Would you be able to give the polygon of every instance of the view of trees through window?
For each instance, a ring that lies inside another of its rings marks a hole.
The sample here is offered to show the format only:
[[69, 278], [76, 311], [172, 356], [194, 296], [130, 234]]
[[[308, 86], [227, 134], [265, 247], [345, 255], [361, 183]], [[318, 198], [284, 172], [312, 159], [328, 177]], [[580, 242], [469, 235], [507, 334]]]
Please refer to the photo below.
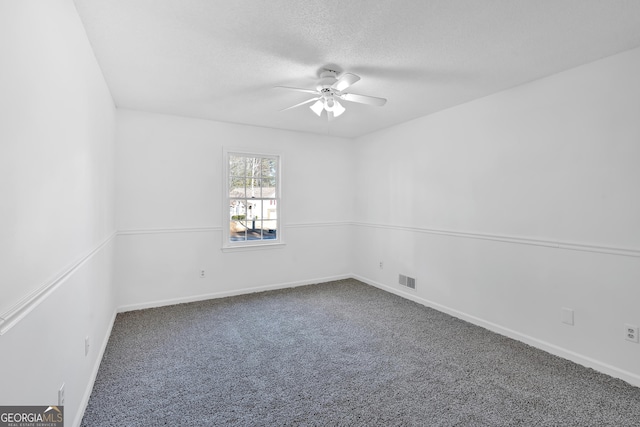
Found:
[[228, 196], [230, 208], [229, 216], [230, 226], [229, 238], [231, 242], [271, 240], [277, 240], [278, 220], [278, 193], [277, 188], [278, 160], [276, 156], [260, 156], [229, 153], [229, 192]]

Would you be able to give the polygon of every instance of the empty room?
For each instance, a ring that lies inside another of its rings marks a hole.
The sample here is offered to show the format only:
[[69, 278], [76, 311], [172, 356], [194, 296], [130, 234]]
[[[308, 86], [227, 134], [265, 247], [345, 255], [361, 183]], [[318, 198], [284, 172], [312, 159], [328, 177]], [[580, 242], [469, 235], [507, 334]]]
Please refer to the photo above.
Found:
[[448, 0], [403, 1], [7, 0], [0, 3], [0, 425], [67, 426], [295, 426], [640, 426], [640, 2], [621, 0]]

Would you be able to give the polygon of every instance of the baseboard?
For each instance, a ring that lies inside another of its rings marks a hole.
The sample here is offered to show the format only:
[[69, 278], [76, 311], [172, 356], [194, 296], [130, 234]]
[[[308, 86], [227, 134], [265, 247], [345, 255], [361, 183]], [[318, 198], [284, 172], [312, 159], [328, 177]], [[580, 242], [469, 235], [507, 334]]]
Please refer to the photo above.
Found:
[[72, 424], [73, 427], [78, 427], [80, 426], [91, 395], [97, 376], [112, 330], [118, 312], [114, 309], [109, 325], [103, 340], [98, 354], [95, 360], [89, 383], [88, 383], [80, 403], [79, 409]]
[[352, 277], [367, 284], [410, 300], [420, 304], [426, 306], [484, 328], [499, 334], [516, 340], [532, 346], [562, 358], [566, 359], [608, 375], [622, 380], [636, 387], [640, 387], [640, 375], [629, 372], [547, 342], [482, 319], [423, 298], [418, 296], [414, 293], [395, 288], [366, 278], [358, 275], [353, 275]]
[[174, 298], [149, 302], [125, 305], [118, 307], [117, 312], [124, 312], [165, 306], [199, 301], [211, 299], [215, 299], [279, 289], [291, 288], [295, 287], [346, 279], [354, 277], [348, 273], [344, 275], [340, 275], [299, 281], [276, 284], [247, 288], [203, 294], [192, 296]]

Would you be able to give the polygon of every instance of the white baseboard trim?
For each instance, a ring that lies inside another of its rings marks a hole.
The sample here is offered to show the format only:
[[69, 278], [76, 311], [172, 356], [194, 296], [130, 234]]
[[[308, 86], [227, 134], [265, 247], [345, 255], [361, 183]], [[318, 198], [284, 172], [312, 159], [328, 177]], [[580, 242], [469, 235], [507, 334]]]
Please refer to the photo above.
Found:
[[247, 288], [209, 293], [192, 296], [179, 297], [142, 303], [137, 303], [120, 306], [117, 310], [119, 313], [131, 311], [193, 302], [211, 299], [215, 299], [241, 295], [267, 291], [272, 290], [290, 288], [352, 278], [351, 274], [340, 275], [299, 281], [297, 281]]
[[499, 334], [522, 342], [557, 356], [590, 368], [613, 377], [621, 379], [636, 387], [640, 387], [640, 375], [629, 372], [547, 342], [482, 319], [420, 297], [413, 293], [392, 287], [354, 274], [352, 277], [367, 284], [410, 300], [420, 304], [426, 306], [484, 328]]
[[114, 309], [106, 332], [103, 339], [98, 353], [94, 361], [94, 364], [89, 381], [81, 399], [78, 411], [72, 424], [73, 427], [78, 427], [80, 426], [93, 389], [102, 360], [114, 325], [117, 313], [117, 309]]

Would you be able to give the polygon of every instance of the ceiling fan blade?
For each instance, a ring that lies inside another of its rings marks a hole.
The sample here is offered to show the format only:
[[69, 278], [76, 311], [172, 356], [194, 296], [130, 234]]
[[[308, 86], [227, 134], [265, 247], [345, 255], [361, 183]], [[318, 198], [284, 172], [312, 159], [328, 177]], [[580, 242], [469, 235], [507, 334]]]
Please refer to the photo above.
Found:
[[302, 102], [298, 104], [292, 106], [279, 110], [280, 112], [292, 109], [306, 104], [311, 102], [316, 101], [320, 99], [320, 97], [316, 97]]
[[331, 87], [331, 88], [339, 91], [343, 91], [353, 84], [360, 80], [360, 77], [354, 74], [348, 73], [343, 73], [339, 78]]
[[354, 94], [340, 94], [339, 98], [346, 101], [360, 103], [364, 104], [378, 106], [384, 106], [387, 100], [383, 98], [362, 95]]
[[274, 88], [282, 89], [286, 89], [301, 92], [314, 94], [318, 94], [318, 92], [319, 91], [315, 90], [300, 88], [291, 87], [281, 86], [275, 86]]

